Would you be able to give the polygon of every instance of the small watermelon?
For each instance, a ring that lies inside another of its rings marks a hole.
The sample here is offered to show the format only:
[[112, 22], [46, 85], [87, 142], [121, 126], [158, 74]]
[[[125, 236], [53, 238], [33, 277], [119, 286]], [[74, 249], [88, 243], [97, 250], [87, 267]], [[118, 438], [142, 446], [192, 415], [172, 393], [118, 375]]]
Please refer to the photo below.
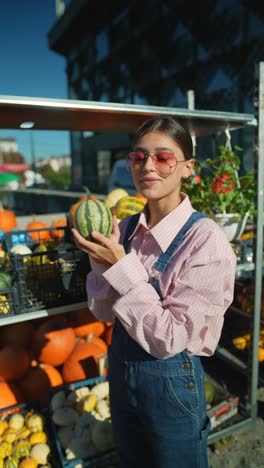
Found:
[[113, 223], [112, 218], [112, 214], [109, 208], [102, 202], [98, 200], [93, 200], [89, 199], [89, 200], [82, 202], [77, 209], [74, 216], [74, 226], [81, 235], [87, 240], [91, 240], [91, 232], [95, 231], [99, 232], [105, 236], [109, 237], [112, 231]]

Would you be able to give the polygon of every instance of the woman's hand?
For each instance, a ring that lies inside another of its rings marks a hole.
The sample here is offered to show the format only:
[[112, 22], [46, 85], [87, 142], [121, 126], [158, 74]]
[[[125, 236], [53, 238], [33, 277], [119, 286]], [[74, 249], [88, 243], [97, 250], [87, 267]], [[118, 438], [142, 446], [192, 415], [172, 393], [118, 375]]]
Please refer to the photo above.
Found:
[[115, 216], [113, 216], [113, 229], [111, 234], [109, 238], [106, 237], [98, 232], [92, 232], [92, 237], [97, 242], [92, 242], [85, 239], [80, 235], [76, 229], [72, 229], [72, 232], [76, 246], [81, 250], [86, 253], [93, 258], [96, 262], [110, 266], [114, 265], [119, 260], [126, 255], [125, 251], [122, 245], [119, 244], [120, 235], [120, 231], [118, 225], [117, 220]]

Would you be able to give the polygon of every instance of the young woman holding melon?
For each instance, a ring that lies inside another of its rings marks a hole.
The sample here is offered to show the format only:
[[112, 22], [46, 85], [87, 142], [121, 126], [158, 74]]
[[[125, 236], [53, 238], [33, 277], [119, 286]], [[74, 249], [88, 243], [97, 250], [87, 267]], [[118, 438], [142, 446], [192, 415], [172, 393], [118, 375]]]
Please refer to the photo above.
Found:
[[112, 343], [109, 349], [109, 376], [112, 420], [116, 444], [123, 468], [207, 468], [207, 438], [210, 426], [206, 411], [203, 370], [199, 356], [209, 356], [214, 353], [222, 330], [224, 313], [232, 301], [236, 258], [222, 230], [214, 222], [193, 209], [188, 196], [181, 192], [181, 182], [191, 176], [194, 163], [192, 141], [188, 132], [171, 117], [158, 117], [146, 121], [136, 132], [132, 148], [127, 160], [137, 189], [148, 201], [140, 216], [127, 217], [118, 225], [114, 218], [112, 233], [109, 238], [97, 232], [93, 232], [92, 237], [95, 242], [86, 240], [73, 229], [76, 245], [90, 256], [92, 270], [87, 277], [88, 305], [97, 318], [104, 321], [115, 321]]

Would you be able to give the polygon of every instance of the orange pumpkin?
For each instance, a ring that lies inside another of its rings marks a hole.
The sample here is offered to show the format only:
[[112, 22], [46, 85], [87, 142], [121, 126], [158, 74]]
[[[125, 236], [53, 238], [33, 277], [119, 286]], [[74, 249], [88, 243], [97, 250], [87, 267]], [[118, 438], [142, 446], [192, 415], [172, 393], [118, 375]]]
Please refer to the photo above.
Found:
[[0, 383], [0, 410], [7, 407], [19, 404], [25, 402], [25, 398], [22, 392], [17, 385], [13, 383], [1, 382]]
[[103, 334], [102, 337], [108, 346], [109, 345], [110, 345], [112, 341], [113, 326], [112, 322], [110, 325], [107, 325]]
[[9, 345], [17, 345], [27, 349], [29, 349], [31, 346], [32, 339], [35, 329], [32, 323], [27, 321], [23, 322], [18, 322], [13, 324], [9, 324], [2, 327], [0, 327], [0, 342], [2, 346]]
[[74, 226], [74, 216], [76, 211], [79, 206], [83, 201], [87, 201], [89, 199], [96, 200], [97, 198], [94, 194], [93, 196], [87, 188], [86, 191], [86, 195], [85, 195], [71, 206], [69, 213], [69, 222], [71, 226]]
[[17, 380], [23, 376], [26, 373], [30, 366], [30, 357], [28, 351], [20, 347], [10, 346], [7, 345], [0, 349], [0, 381], [12, 382]]
[[34, 334], [32, 342], [32, 347], [36, 357], [40, 362], [54, 366], [58, 366], [64, 363], [75, 347], [75, 335], [73, 329], [63, 322], [55, 320], [50, 320], [45, 322], [37, 328]]
[[105, 324], [102, 322], [97, 320], [88, 307], [74, 312], [70, 319], [70, 322], [76, 336], [79, 337], [85, 337], [91, 334], [98, 337], [102, 335], [105, 329]]
[[[65, 230], [63, 229], [52, 229], [51, 232], [51, 237], [54, 239], [64, 239], [65, 235]], [[67, 226], [67, 220], [65, 219], [59, 219], [54, 221], [53, 221], [51, 225], [51, 228], [57, 228], [61, 227], [62, 228], [66, 228]]]
[[18, 381], [18, 385], [26, 399], [28, 401], [36, 400], [36, 398], [41, 401], [42, 404], [46, 405], [48, 401], [48, 393], [50, 389], [59, 386], [63, 384], [63, 380], [61, 375], [59, 371], [54, 367], [46, 364], [34, 365], [28, 370], [28, 371], [23, 378]]
[[41, 230], [39, 231], [31, 232], [29, 233], [32, 238], [34, 241], [39, 243], [47, 241], [51, 239], [50, 232], [49, 230], [45, 230], [46, 227], [47, 229], [47, 224], [44, 222], [35, 220], [33, 216], [33, 221], [28, 224], [26, 228], [28, 230]]
[[73, 351], [69, 357], [65, 362], [62, 369], [62, 374], [64, 382], [68, 383], [76, 381], [95, 377], [99, 375], [98, 362], [98, 358], [103, 355], [101, 346], [92, 342], [91, 343], [80, 340], [76, 345]]
[[102, 338], [95, 336], [92, 334], [90, 334], [84, 342], [91, 343], [95, 344], [97, 346], [101, 349], [101, 353], [104, 354], [108, 353], [107, 352], [107, 346], [105, 342]]
[[6, 209], [5, 210], [1, 202], [0, 203], [0, 230], [2, 230], [6, 232], [9, 232], [10, 231], [17, 226], [17, 222], [15, 214], [11, 211]]

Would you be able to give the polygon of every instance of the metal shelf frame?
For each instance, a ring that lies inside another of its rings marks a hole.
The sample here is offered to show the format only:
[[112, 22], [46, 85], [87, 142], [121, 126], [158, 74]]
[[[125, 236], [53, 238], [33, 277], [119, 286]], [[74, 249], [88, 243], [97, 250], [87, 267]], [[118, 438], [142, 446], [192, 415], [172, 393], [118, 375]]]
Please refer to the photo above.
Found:
[[[243, 420], [209, 435], [210, 444], [235, 432], [252, 428], [256, 424], [257, 410], [258, 363], [258, 340], [260, 328], [261, 310], [263, 237], [263, 218], [264, 206], [263, 199], [264, 177], [264, 62], [260, 62], [258, 70], [258, 115], [196, 110], [181, 109], [165, 107], [143, 106], [114, 103], [91, 102], [10, 96], [0, 96], [0, 128], [9, 129], [19, 129], [24, 122], [33, 122], [33, 130], [59, 130], [120, 131], [133, 132], [145, 119], [157, 115], [171, 115], [186, 125], [191, 133], [196, 137], [221, 133], [227, 129], [232, 130], [252, 125], [256, 127], [258, 144], [256, 154], [257, 178], [257, 206], [255, 260], [255, 293], [251, 366], [248, 370], [249, 380], [249, 401], [250, 415]], [[79, 307], [82, 303], [56, 309], [39, 311], [29, 314], [19, 315], [1, 320], [0, 325], [17, 321], [29, 320], [49, 315], [70, 311]]]

